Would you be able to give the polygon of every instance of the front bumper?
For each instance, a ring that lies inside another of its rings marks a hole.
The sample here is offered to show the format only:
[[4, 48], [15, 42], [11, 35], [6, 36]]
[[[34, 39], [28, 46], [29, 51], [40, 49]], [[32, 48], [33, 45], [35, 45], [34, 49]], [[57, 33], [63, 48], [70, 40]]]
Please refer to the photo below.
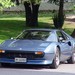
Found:
[[5, 63], [18, 64], [26, 64], [39, 65], [47, 65], [52, 63], [52, 61], [46, 60], [28, 60], [28, 61], [24, 63], [25, 62], [16, 62], [12, 59], [0, 58], [0, 63]]
[[39, 59], [41, 58], [33, 60], [27, 60], [27, 62], [15, 62], [15, 59], [2, 58], [0, 58], [0, 63], [5, 63], [18, 64], [24, 64], [37, 65], [48, 65], [52, 63], [54, 56], [54, 54], [48, 54], [50, 53], [46, 54], [45, 54], [44, 58]]

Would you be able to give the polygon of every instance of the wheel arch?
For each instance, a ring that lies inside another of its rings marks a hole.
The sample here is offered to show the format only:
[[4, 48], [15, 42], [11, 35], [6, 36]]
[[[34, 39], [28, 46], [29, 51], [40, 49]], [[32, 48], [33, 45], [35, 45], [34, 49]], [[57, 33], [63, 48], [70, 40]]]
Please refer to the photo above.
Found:
[[59, 50], [60, 56], [61, 54], [61, 50], [59, 45], [57, 45], [57, 47]]

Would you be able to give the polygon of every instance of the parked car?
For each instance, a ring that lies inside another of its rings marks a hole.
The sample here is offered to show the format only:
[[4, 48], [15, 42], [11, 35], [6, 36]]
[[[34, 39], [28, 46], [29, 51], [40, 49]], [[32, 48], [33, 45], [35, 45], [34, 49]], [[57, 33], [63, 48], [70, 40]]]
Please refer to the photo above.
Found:
[[75, 44], [74, 39], [62, 30], [50, 29], [28, 29], [26, 30], [25, 30], [19, 35], [14, 39], [10, 39], [3, 42], [0, 46], [0, 61], [1, 65], [10, 64], [25, 64], [40, 65], [47, 65], [51, 68], [55, 68], [56, 69], [59, 65], [61, 61], [66, 61], [71, 64], [75, 63]]

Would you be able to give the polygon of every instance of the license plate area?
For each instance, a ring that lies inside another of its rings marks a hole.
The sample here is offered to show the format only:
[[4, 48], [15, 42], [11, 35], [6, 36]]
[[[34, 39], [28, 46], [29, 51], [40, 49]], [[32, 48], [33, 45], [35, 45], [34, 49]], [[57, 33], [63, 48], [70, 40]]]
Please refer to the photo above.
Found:
[[25, 58], [15, 58], [15, 62], [27, 62], [27, 59]]

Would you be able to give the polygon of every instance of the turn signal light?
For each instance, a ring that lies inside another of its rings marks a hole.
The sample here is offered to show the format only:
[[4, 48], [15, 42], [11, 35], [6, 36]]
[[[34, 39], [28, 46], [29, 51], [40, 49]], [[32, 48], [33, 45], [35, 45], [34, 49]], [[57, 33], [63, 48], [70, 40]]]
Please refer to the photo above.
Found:
[[5, 51], [4, 50], [0, 50], [0, 53], [5, 53]]
[[36, 55], [42, 55], [44, 53], [42, 52], [35, 52]]

